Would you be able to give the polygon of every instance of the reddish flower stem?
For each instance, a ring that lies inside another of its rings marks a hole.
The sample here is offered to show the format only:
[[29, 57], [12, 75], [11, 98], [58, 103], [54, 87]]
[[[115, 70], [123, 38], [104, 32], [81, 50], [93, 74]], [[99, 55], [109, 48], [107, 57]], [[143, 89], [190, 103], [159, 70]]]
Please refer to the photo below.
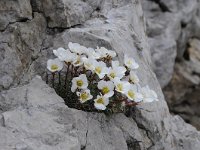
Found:
[[74, 67], [75, 66], [71, 65], [71, 79], [73, 77]]
[[126, 102], [126, 106], [135, 106], [139, 104], [140, 103], [134, 102]]
[[55, 76], [55, 72], [53, 72], [52, 75], [52, 86], [54, 89], [54, 84]]
[[46, 72], [46, 84], [48, 84], [48, 72]]
[[60, 71], [58, 72], [59, 78], [59, 85], [61, 85], [61, 72]]
[[67, 68], [65, 78], [65, 87], [67, 87], [67, 77], [70, 65], [70, 63], [65, 63], [67, 64]]
[[78, 76], [78, 71], [79, 67], [75, 67], [74, 70], [74, 76]]

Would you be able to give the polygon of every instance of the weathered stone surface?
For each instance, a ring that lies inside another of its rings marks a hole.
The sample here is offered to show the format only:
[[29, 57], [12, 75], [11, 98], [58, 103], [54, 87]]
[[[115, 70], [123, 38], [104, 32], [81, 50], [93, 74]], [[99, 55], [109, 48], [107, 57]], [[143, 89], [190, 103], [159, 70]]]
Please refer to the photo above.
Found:
[[32, 19], [32, 9], [30, 4], [30, 0], [8, 0], [10, 1], [5, 0], [1, 0], [0, 3], [0, 31], [5, 29], [8, 25], [9, 24], [19, 21], [23, 21], [25, 20]]
[[170, 80], [172, 76], [174, 70], [174, 66], [176, 55], [176, 44], [175, 40], [173, 40], [164, 36], [156, 36], [158, 37], [150, 38], [149, 37], [149, 42], [151, 47], [153, 64], [154, 64], [153, 68], [156, 73], [158, 79], [161, 86], [162, 87], [166, 86], [166, 85]]
[[[41, 79], [36, 79], [32, 81], [31, 85], [24, 86], [17, 89], [13, 89], [2, 94], [10, 97], [5, 97], [5, 103], [12, 109], [8, 109], [8, 111], [2, 113], [3, 119], [3, 123], [0, 127], [1, 134], [0, 137], [0, 148], [6, 150], [15, 149], [19, 150], [26, 149], [37, 150], [52, 149], [67, 149], [76, 150], [80, 149], [80, 145], [78, 139], [72, 135], [67, 134], [67, 130], [71, 130], [73, 128], [72, 124], [65, 125], [60, 123], [59, 120], [58, 110], [67, 109], [63, 103], [62, 99], [56, 96], [53, 90], [48, 88], [46, 84], [40, 84]], [[46, 92], [41, 92], [42, 89]], [[1, 107], [5, 108], [3, 104]], [[44, 99], [42, 98], [47, 97]]]
[[[170, 115], [160, 87], [156, 77], [151, 68], [152, 64], [148, 42], [145, 31], [145, 24], [140, 1], [136, 0], [121, 0], [115, 1], [111, 0], [101, 1], [76, 1], [72, 0], [64, 1], [47, 1], [48, 7], [42, 3], [46, 1], [33, 0], [31, 2], [34, 13], [32, 21], [18, 22], [8, 26], [5, 31], [0, 34], [2, 41], [0, 42], [2, 49], [0, 58], [1, 64], [4, 64], [0, 73], [2, 90], [0, 94], [0, 148], [5, 150], [16, 149], [40, 150], [47, 149], [52, 150], [56, 149], [61, 150], [70, 149], [100, 150], [104, 149], [115, 150], [147, 150], [167, 149], [176, 150], [197, 150], [200, 143], [200, 135], [193, 127], [187, 124], [178, 116], [174, 117]], [[117, 114], [110, 116], [98, 113], [90, 113], [68, 108], [60, 97], [38, 77], [30, 81], [37, 73], [43, 76], [46, 68], [46, 59], [53, 57], [52, 50], [59, 47], [66, 47], [69, 41], [79, 43], [89, 47], [103, 46], [116, 51], [121, 61], [124, 53], [134, 57], [140, 65], [138, 72], [142, 85], [149, 84], [152, 89], [155, 90], [159, 97], [159, 102], [148, 104], [144, 104], [133, 109], [131, 116], [127, 117], [122, 114]], [[170, 36], [179, 34], [178, 23], [177, 22], [165, 32], [170, 32], [168, 39], [170, 46], [165, 45], [166, 49], [173, 49], [175, 38], [170, 41]], [[12, 84], [19, 81], [23, 84], [25, 80], [31, 83], [6, 90]], [[160, 25], [156, 25], [159, 29], [157, 33], [158, 38], [166, 27], [164, 22]], [[63, 8], [69, 3], [74, 10]], [[82, 25], [67, 29], [62, 29], [79, 24]], [[158, 50], [159, 45], [164, 45], [160, 40], [156, 48]], [[71, 14], [64, 15], [69, 11]], [[152, 39], [156, 36], [152, 35]], [[50, 7], [52, 12], [49, 12]], [[78, 14], [73, 12], [79, 12]]]
[[[197, 0], [171, 0], [167, 1], [163, 0], [155, 0], [149, 1], [145, 0], [143, 3], [143, 7], [145, 11], [145, 15], [147, 18], [147, 33], [149, 37], [150, 44], [152, 55], [152, 61], [154, 65], [154, 70], [160, 83], [161, 87], [165, 87], [164, 92], [171, 111], [176, 114], [180, 114], [186, 121], [194, 125], [199, 129], [200, 125], [199, 116], [196, 109], [196, 106], [199, 106], [199, 100], [198, 96], [200, 79], [199, 76], [200, 71], [199, 56], [200, 56], [199, 49], [200, 44], [198, 40], [191, 38], [199, 38], [199, 31], [200, 27], [199, 20], [199, 10], [200, 2]], [[177, 60], [175, 63], [175, 59]]]
[[198, 13], [198, 7], [199, 3], [195, 0], [187, 1], [189, 0], [171, 0], [167, 1], [161, 0], [153, 0], [151, 1], [147, 0], [143, 0], [143, 5], [145, 17], [147, 18], [147, 33], [150, 40], [150, 44], [152, 56], [152, 60], [154, 64], [154, 70], [161, 85], [161, 87], [165, 87], [169, 82], [171, 80], [174, 69], [175, 59], [178, 58], [179, 60], [183, 59], [183, 56], [186, 49], [188, 40], [193, 36], [198, 36], [198, 32], [200, 28], [198, 21], [199, 20]]
[[43, 43], [44, 35], [45, 35], [46, 23], [42, 15], [37, 13], [34, 14], [34, 19], [26, 22], [21, 22], [19, 23], [17, 22], [11, 25], [4, 31], [0, 33], [0, 64], [1, 62], [0, 69], [0, 90], [9, 88], [11, 84], [12, 85], [18, 83], [20, 78], [29, 66], [34, 59], [37, 58]]
[[89, 0], [81, 1], [83, 0], [74, 0], [76, 1], [68, 0], [33, 0], [33, 3], [32, 1], [35, 10], [43, 12], [46, 18], [47, 18], [48, 26], [48, 27], [52, 28], [56, 27], [63, 28], [67, 28], [75, 25], [79, 25], [82, 24], [91, 17], [92, 13], [97, 9], [100, 4], [102, 0], [97, 0], [93, 1]]
[[[5, 150], [16, 149], [28, 149], [35, 150], [52, 149], [65, 150], [63, 149], [77, 150], [81, 149], [94, 150], [110, 149], [117, 150], [136, 149], [134, 150], [157, 149], [171, 149], [175, 150], [180, 148], [185, 150], [192, 149], [196, 150], [200, 142], [200, 134], [192, 127], [184, 123], [180, 117], [171, 117], [167, 109], [160, 109], [167, 106], [162, 97], [160, 97], [160, 103], [142, 105], [134, 109], [133, 116], [131, 117], [127, 117], [122, 114], [118, 114], [110, 116], [105, 116], [104, 114], [83, 112], [75, 109], [68, 108], [60, 97], [38, 77], [36, 77], [27, 85], [1, 92], [0, 94], [4, 100], [1, 97], [0, 106], [0, 110], [3, 108], [0, 127], [0, 148]], [[5, 104], [6, 102], [7, 109], [5, 109]], [[154, 107], [161, 108], [159, 109], [154, 109]]]
[[166, 86], [167, 84], [170, 80], [173, 73], [173, 71], [175, 60], [177, 53], [177, 45], [176, 41], [178, 38], [181, 31], [180, 24], [180, 18], [177, 16], [168, 12], [163, 12], [157, 3], [150, 1], [145, 0], [143, 3], [144, 13], [146, 17], [147, 21], [147, 33], [149, 38], [149, 42], [151, 50], [152, 59], [154, 66], [154, 70], [161, 86], [162, 87]]
[[164, 90], [165, 95], [171, 111], [182, 116], [186, 121], [192, 124], [199, 129], [200, 129], [200, 117], [199, 110], [200, 102], [200, 98], [199, 94], [200, 90], [199, 86], [200, 82], [200, 48], [199, 50], [200, 45], [200, 41], [196, 39], [191, 39], [193, 40], [190, 40], [189, 46], [187, 50], [187, 60], [180, 62], [175, 65], [175, 72], [172, 79], [169, 84]]
[[[52, 56], [52, 50], [61, 46], [67, 48], [67, 44], [71, 41], [72, 42], [77, 42], [88, 47], [104, 46], [117, 51], [120, 59], [122, 60], [123, 56], [125, 52], [131, 53], [135, 55], [144, 55], [143, 60], [147, 61], [150, 65], [151, 61], [151, 57], [148, 50], [149, 46], [146, 40], [146, 36], [144, 30], [144, 23], [142, 19], [143, 15], [142, 11], [141, 6], [137, 8], [138, 5], [132, 5], [125, 3], [119, 2], [119, 4], [115, 3], [116, 4], [108, 3], [108, 1], [101, 5], [102, 10], [98, 11], [102, 16], [102, 17], [90, 19], [83, 24], [83, 27], [72, 28], [64, 31], [55, 35], [49, 35], [44, 42], [45, 47], [44, 50], [41, 50], [41, 57], [34, 61], [30, 67], [30, 71], [33, 76], [36, 74], [44, 75], [45, 70], [46, 66], [46, 60]], [[129, 14], [136, 14], [130, 17]]]

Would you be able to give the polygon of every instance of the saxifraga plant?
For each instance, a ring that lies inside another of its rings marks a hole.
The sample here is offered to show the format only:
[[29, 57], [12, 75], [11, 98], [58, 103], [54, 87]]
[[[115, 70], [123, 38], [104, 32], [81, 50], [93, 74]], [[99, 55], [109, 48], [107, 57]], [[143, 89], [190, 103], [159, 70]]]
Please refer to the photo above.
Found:
[[144, 103], [158, 101], [158, 97], [156, 93], [147, 86], [141, 87], [139, 83], [139, 79], [137, 75], [137, 70], [139, 67], [138, 63], [131, 57], [124, 55], [124, 61], [122, 66], [116, 58], [116, 53], [103, 47], [98, 47], [95, 49], [91, 48], [87, 48], [77, 43], [71, 43], [67, 44], [69, 49], [59, 48], [57, 50], [53, 50], [54, 55], [58, 58], [52, 59], [47, 60], [47, 83], [51, 85], [56, 91], [65, 101], [66, 105], [72, 108], [75, 108], [80, 110], [110, 113], [120, 112], [124, 112], [131, 107]]

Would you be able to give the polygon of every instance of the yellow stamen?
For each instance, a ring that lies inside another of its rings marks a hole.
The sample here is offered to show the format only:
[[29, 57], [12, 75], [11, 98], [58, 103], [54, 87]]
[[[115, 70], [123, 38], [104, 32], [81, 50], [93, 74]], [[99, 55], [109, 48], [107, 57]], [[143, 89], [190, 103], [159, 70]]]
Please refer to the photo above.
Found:
[[79, 57], [75, 63], [75, 65], [81, 64], [80, 63], [81, 61]]
[[104, 104], [104, 102], [103, 98], [99, 98], [96, 102], [100, 104]]
[[51, 70], [55, 71], [56, 70], [58, 69], [58, 65], [54, 64], [51, 65]]
[[80, 98], [82, 101], [86, 101], [88, 99], [89, 95], [88, 93], [84, 92], [82, 94], [81, 92]]
[[114, 79], [116, 76], [114, 72], [112, 72], [111, 74], [110, 72], [110, 77], [112, 77]]
[[121, 91], [123, 90], [123, 85], [122, 84], [118, 84], [117, 87], [118, 90]]
[[128, 91], [128, 96], [133, 99], [134, 99], [135, 95], [133, 91]]
[[80, 61], [78, 59], [75, 63], [75, 65], [80, 64]]
[[127, 64], [131, 65], [132, 63], [132, 61], [130, 60], [128, 60]]
[[100, 74], [102, 69], [101, 67], [96, 67], [95, 70], [98, 74]]
[[102, 89], [102, 93], [105, 94], [109, 93], [110, 91], [108, 87], [103, 87]]
[[86, 67], [90, 68], [92, 65], [89, 63], [85, 64], [86, 66]]
[[83, 85], [83, 81], [81, 80], [77, 80], [77, 86], [80, 87]]

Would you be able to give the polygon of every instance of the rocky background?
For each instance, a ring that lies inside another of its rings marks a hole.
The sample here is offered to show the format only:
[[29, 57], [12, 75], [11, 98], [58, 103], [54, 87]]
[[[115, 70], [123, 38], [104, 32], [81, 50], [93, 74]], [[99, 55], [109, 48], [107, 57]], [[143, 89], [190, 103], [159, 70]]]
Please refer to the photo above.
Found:
[[[186, 123], [182, 119], [200, 129], [200, 112], [198, 108], [200, 104], [199, 90], [200, 74], [200, 43], [199, 39], [200, 20], [199, 11], [200, 1], [194, 0], [112, 0], [0, 0], [0, 123], [0, 150], [81, 150], [170, 150], [198, 150], [200, 143], [200, 133], [192, 126]], [[69, 41], [79, 43], [87, 47], [103, 46], [116, 51], [120, 60], [125, 52], [135, 58], [140, 63], [139, 75], [142, 85], [149, 84], [158, 94], [160, 101], [152, 104], [144, 104], [133, 109], [130, 118], [120, 113], [109, 117], [102, 114], [84, 112], [69, 108], [65, 105], [63, 100], [41, 79], [45, 76], [46, 60], [53, 57], [52, 50], [59, 47], [66, 47]], [[167, 102], [172, 113], [181, 115], [181, 117], [169, 114]], [[167, 101], [166, 103], [160, 86], [162, 87]]]
[[162, 87], [171, 112], [175, 114], [179, 114], [186, 122], [190, 123], [200, 130], [200, 110], [199, 112], [200, 104], [200, 39], [200, 2], [197, 0], [171, 0], [167, 1], [163, 0], [143, 0], [143, 7], [145, 14], [147, 25], [147, 33], [151, 49], [152, 59], [154, 66], [154, 70], [161, 86]]

